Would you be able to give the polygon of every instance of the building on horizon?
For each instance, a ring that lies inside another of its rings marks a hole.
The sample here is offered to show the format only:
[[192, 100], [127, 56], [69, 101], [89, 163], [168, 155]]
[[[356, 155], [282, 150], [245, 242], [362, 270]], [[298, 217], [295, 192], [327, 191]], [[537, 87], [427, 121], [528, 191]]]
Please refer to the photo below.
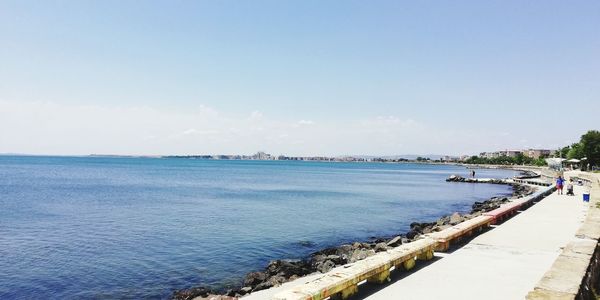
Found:
[[553, 155], [556, 151], [545, 149], [528, 149], [524, 150], [506, 150], [491, 152], [482, 152], [478, 155], [481, 157], [490, 159], [494, 158], [503, 157], [516, 157], [521, 154], [527, 157], [533, 158], [535, 159], [549, 157]]
[[555, 151], [546, 149], [527, 149], [529, 150], [524, 150], [523, 153], [525, 156], [536, 159], [549, 157], [553, 155]]

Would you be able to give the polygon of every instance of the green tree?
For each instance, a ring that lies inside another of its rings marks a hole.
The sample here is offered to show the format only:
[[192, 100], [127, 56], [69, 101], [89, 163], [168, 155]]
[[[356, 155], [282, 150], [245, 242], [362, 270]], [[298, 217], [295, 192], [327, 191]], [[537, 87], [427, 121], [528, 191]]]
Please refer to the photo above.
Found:
[[521, 153], [518, 153], [513, 159], [513, 160], [515, 164], [520, 165], [524, 163], [526, 157]]
[[586, 134], [582, 135], [580, 142], [582, 150], [582, 154], [586, 157], [589, 164], [594, 165], [600, 165], [600, 131], [594, 130], [589, 130]]
[[569, 159], [580, 159], [584, 157], [585, 155], [583, 152], [583, 148], [581, 143], [575, 143], [571, 145], [569, 150], [567, 153], [566, 158]]
[[547, 164], [547, 163], [543, 157], [541, 157], [533, 161], [533, 164], [537, 166], [546, 166]]
[[559, 149], [558, 154], [557, 152], [558, 157], [564, 158], [568, 156], [567, 155], [571, 148], [570, 146], [566, 146], [564, 147]]

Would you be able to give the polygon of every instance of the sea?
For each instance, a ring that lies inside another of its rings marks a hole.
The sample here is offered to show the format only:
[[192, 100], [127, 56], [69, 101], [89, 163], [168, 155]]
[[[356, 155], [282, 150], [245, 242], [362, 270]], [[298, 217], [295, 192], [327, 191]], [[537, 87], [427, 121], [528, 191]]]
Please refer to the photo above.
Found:
[[[462, 166], [400, 163], [210, 160], [174, 158], [0, 156], [0, 299], [168, 299], [175, 290], [199, 286], [208, 286], [219, 289], [239, 285], [247, 272], [262, 270], [270, 260], [303, 258], [320, 249], [356, 241], [368, 241], [376, 237], [388, 237], [407, 232], [411, 222], [431, 221], [454, 212], [469, 212], [473, 202], [511, 193], [511, 187], [503, 185], [454, 183], [444, 181], [451, 174], [468, 176], [470, 171]], [[477, 177], [507, 178], [516, 175], [515, 171], [492, 169], [476, 169]]]

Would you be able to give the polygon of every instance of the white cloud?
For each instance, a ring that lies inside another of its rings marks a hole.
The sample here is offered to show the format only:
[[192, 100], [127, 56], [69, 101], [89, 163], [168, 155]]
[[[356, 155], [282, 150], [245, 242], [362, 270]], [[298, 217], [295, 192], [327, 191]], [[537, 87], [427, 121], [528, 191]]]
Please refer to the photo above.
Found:
[[301, 120], [297, 123], [300, 125], [313, 125], [315, 124], [314, 121], [308, 120]]
[[190, 110], [176, 110], [145, 106], [110, 106], [70, 105], [51, 102], [16, 102], [0, 101], [0, 153], [63, 154], [141, 154], [145, 155], [164, 154], [249, 154], [261, 149], [274, 154], [299, 155], [330, 155], [361, 154], [384, 155], [418, 153], [439, 153], [458, 154], [468, 151], [482, 151], [505, 148], [510, 138], [500, 133], [492, 133], [482, 130], [463, 128], [437, 128], [416, 120], [394, 116], [382, 116], [352, 120], [281, 120], [270, 118], [257, 110], [243, 116], [203, 106]]
[[263, 114], [259, 111], [253, 111], [250, 115], [249, 120], [261, 120], [263, 118]]

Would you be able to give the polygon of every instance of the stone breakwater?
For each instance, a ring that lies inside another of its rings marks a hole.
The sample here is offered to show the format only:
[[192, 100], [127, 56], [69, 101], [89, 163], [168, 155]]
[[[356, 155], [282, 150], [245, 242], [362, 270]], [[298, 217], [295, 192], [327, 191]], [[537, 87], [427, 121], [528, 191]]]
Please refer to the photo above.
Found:
[[[313, 253], [304, 259], [294, 260], [275, 260], [270, 262], [264, 270], [248, 273], [239, 288], [225, 290], [221, 289], [212, 289], [208, 287], [197, 287], [173, 292], [172, 299], [180, 300], [189, 300], [197, 298], [203, 299], [222, 300], [234, 299], [252, 292], [267, 289], [315, 272], [325, 273], [337, 266], [355, 262], [391, 248], [416, 240], [422, 235], [443, 230], [497, 208], [511, 199], [523, 197], [534, 192], [533, 187], [507, 182], [499, 180], [503, 182], [485, 182], [489, 183], [508, 184], [514, 188], [511, 197], [494, 197], [482, 202], [475, 202], [472, 206], [471, 212], [467, 214], [454, 213], [443, 217], [433, 222], [414, 222], [410, 224], [410, 228], [408, 232], [391, 237], [374, 238], [368, 242], [357, 242], [324, 249]], [[457, 180], [457, 182], [470, 182]]]
[[475, 183], [479, 183], [498, 184], [510, 184], [509, 180], [505, 179], [483, 178], [467, 178], [457, 175], [451, 175], [450, 177], [445, 180], [448, 182], [456, 182]]

